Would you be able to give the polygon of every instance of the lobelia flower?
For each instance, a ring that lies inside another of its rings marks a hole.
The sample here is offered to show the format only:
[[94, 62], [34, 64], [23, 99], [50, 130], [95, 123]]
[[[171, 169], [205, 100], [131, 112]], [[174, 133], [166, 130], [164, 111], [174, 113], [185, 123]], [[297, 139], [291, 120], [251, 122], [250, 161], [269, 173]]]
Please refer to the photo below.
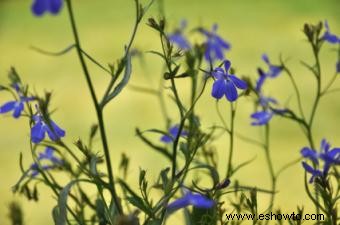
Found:
[[34, 15], [38, 16], [42, 16], [45, 12], [48, 12], [54, 15], [58, 14], [60, 11], [63, 5], [63, 0], [34, 0], [32, 4], [31, 9]]
[[229, 50], [231, 47], [229, 43], [221, 38], [216, 32], [218, 28], [217, 24], [214, 24], [211, 32], [204, 29], [200, 29], [200, 32], [206, 36], [207, 40], [205, 44], [206, 45], [205, 54], [205, 59], [210, 62], [212, 62], [217, 59], [219, 60], [223, 60], [224, 58], [224, 51]]
[[190, 49], [191, 47], [191, 46], [187, 39], [184, 37], [183, 32], [187, 25], [186, 20], [182, 20], [180, 26], [179, 30], [178, 28], [174, 33], [168, 35], [168, 38], [170, 42], [175, 44], [180, 48], [184, 50]]
[[[312, 177], [311, 177], [309, 182], [312, 183], [315, 179], [316, 177], [320, 177], [325, 178], [327, 175], [329, 170], [332, 165], [340, 165], [340, 148], [335, 148], [331, 149], [331, 147], [329, 143], [324, 139], [321, 142], [320, 151], [318, 152], [315, 150], [308, 147], [305, 147], [301, 149], [301, 155], [305, 158], [311, 160], [317, 168], [313, 168], [313, 167], [304, 162], [302, 164], [304, 168], [307, 172], [312, 174]], [[322, 171], [319, 169], [320, 165], [320, 159], [325, 162], [324, 163]]]
[[256, 126], [260, 126], [268, 124], [271, 119], [273, 116], [273, 112], [269, 110], [262, 110], [264, 111], [259, 111], [252, 114], [251, 113], [251, 117], [254, 121], [251, 124], [251, 125]]
[[255, 90], [257, 93], [261, 93], [262, 89], [262, 87], [267, 77], [263, 70], [259, 68], [258, 70], [259, 76], [258, 80], [256, 82]]
[[0, 109], [0, 114], [6, 113], [12, 111], [13, 111], [13, 117], [17, 119], [18, 118], [20, 117], [22, 112], [24, 108], [24, 104], [27, 102], [34, 100], [34, 98], [32, 97], [27, 97], [23, 96], [18, 85], [19, 84], [14, 84], [13, 87], [16, 91], [19, 97], [19, 99], [14, 101], [9, 101], [1, 106]]
[[[41, 165], [41, 169], [47, 171], [45, 170], [49, 170], [55, 168], [55, 166], [62, 165], [63, 163], [63, 161], [54, 155], [54, 149], [50, 147], [46, 147], [45, 150], [45, 152], [41, 153], [40, 152], [37, 160], [40, 162], [44, 160], [45, 161], [52, 163], [52, 166], [51, 164], [47, 164]], [[36, 177], [39, 173], [39, 167], [38, 163], [33, 163], [30, 168], [32, 177]]]
[[340, 43], [340, 37], [339, 37], [336, 35], [330, 32], [329, 26], [327, 21], [327, 19], [324, 23], [326, 31], [325, 32], [323, 36], [323, 39], [328, 42], [332, 44], [335, 44]]
[[[163, 135], [160, 140], [165, 143], [170, 143], [174, 141], [174, 140], [177, 136], [179, 132], [179, 126], [177, 125], [172, 126], [169, 130], [168, 135]], [[185, 137], [188, 135], [188, 132], [184, 130], [182, 130], [180, 136]]]
[[181, 208], [187, 207], [187, 206], [191, 205], [198, 208], [203, 208], [207, 209], [213, 207], [215, 204], [216, 203], [212, 200], [201, 194], [187, 192], [183, 197], [176, 200], [169, 204], [168, 203], [167, 209], [172, 212], [177, 210]]
[[277, 100], [271, 97], [266, 97], [261, 94], [260, 95], [258, 103], [263, 109], [252, 114], [251, 115], [251, 119], [252, 117], [253, 121], [250, 125], [257, 126], [267, 125], [274, 115], [278, 115], [287, 112], [287, 110], [285, 109], [279, 109], [271, 107], [274, 106], [278, 105], [278, 104]]
[[212, 74], [215, 79], [212, 89], [212, 96], [217, 99], [218, 99], [222, 98], [224, 94], [225, 95], [227, 99], [231, 102], [235, 101], [238, 97], [237, 89], [236, 88], [242, 89], [246, 89], [248, 84], [244, 81], [238, 78], [234, 75], [228, 73], [229, 69], [230, 69], [231, 63], [229, 60], [225, 60], [224, 63], [225, 70], [224, 72], [222, 68], [216, 68], [212, 73]]
[[31, 129], [31, 138], [32, 142], [36, 144], [41, 142], [45, 137], [46, 132], [52, 141], [55, 141], [65, 136], [65, 131], [58, 126], [54, 121], [50, 120], [49, 123], [51, 127], [44, 121], [42, 116], [40, 115], [35, 115], [33, 118], [35, 124]]
[[266, 72], [266, 76], [271, 77], [269, 78], [274, 78], [278, 76], [281, 72], [282, 71], [282, 67], [271, 64], [271, 63], [267, 54], [263, 54], [262, 56], [262, 60], [268, 65], [269, 69], [267, 73]]

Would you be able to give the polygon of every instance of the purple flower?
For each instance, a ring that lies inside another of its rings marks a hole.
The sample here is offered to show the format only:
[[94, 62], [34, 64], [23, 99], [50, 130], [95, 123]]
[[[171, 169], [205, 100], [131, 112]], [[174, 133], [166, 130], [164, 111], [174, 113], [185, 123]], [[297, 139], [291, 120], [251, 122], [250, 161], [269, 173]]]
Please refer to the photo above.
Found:
[[326, 31], [325, 32], [323, 36], [323, 39], [328, 42], [334, 44], [340, 43], [340, 37], [339, 37], [336, 35], [331, 33], [329, 27], [327, 20], [324, 23]]
[[225, 60], [224, 63], [225, 70], [224, 72], [222, 68], [216, 68], [212, 73], [215, 79], [212, 89], [212, 96], [217, 99], [218, 99], [222, 98], [224, 94], [231, 103], [237, 99], [238, 95], [236, 87], [237, 88], [242, 89], [246, 89], [248, 84], [244, 81], [238, 78], [234, 75], [229, 74], [228, 72], [231, 65], [231, 63], [229, 60]]
[[57, 164], [62, 164], [62, 160], [55, 156], [54, 155], [55, 150], [52, 148], [48, 146], [49, 147], [46, 147], [44, 152], [40, 153], [39, 152], [38, 160], [49, 160], [54, 163]]
[[192, 48], [191, 47], [191, 46], [187, 39], [183, 36], [183, 32], [186, 27], [187, 24], [185, 20], [182, 20], [181, 23], [180, 28], [178, 29], [173, 33], [168, 35], [168, 38], [170, 42], [175, 44], [180, 48], [184, 50]]
[[34, 15], [38, 16], [42, 16], [45, 12], [48, 12], [54, 15], [58, 14], [59, 13], [61, 9], [63, 4], [63, 0], [34, 0], [32, 4], [31, 9]]
[[212, 62], [217, 59], [219, 60], [223, 60], [224, 58], [224, 51], [228, 50], [231, 48], [229, 43], [221, 38], [216, 32], [218, 28], [217, 24], [216, 23], [213, 27], [211, 32], [204, 29], [200, 29], [200, 32], [206, 36], [207, 40], [205, 44], [206, 44], [205, 55], [205, 59], [210, 62]]
[[32, 97], [24, 97], [20, 91], [19, 86], [16, 84], [14, 84], [13, 87], [16, 91], [19, 97], [19, 99], [14, 101], [9, 101], [1, 106], [0, 109], [0, 114], [6, 113], [12, 111], [13, 111], [13, 114], [12, 114], [14, 118], [19, 118], [24, 108], [24, 104], [27, 102], [34, 100], [34, 98]]
[[262, 60], [267, 64], [269, 68], [267, 74], [266, 72], [266, 76], [271, 77], [269, 78], [274, 78], [278, 76], [282, 70], [282, 67], [271, 64], [271, 63], [268, 56], [266, 55], [268, 54], [263, 54], [262, 56]]
[[[55, 166], [62, 165], [63, 163], [63, 161], [54, 155], [54, 149], [50, 147], [46, 147], [45, 150], [45, 152], [39, 153], [38, 159], [37, 159], [40, 163], [44, 161], [44, 165], [41, 165], [41, 169], [47, 171], [45, 170], [49, 170], [55, 168]], [[39, 173], [39, 167], [38, 163], [33, 163], [30, 168], [31, 172], [31, 176], [34, 177], [38, 175]], [[51, 164], [46, 164], [46, 163], [50, 163]]]
[[261, 93], [262, 91], [262, 87], [267, 77], [263, 70], [262, 69], [258, 69], [259, 77], [257, 81], [256, 80], [256, 85], [255, 89], [257, 93]]
[[192, 205], [195, 207], [199, 208], [203, 208], [207, 209], [213, 207], [215, 204], [216, 203], [212, 200], [203, 195], [194, 193], [187, 192], [183, 197], [176, 200], [169, 204], [167, 207], [168, 210], [173, 212], [181, 208], [188, 207], [186, 206]]
[[263, 111], [259, 111], [252, 114], [251, 113], [251, 118], [254, 120], [251, 124], [251, 125], [256, 126], [260, 126], [268, 124], [271, 119], [273, 116], [273, 112], [269, 110], [265, 110]]
[[59, 127], [56, 123], [51, 120], [49, 122], [50, 126], [44, 121], [41, 115], [37, 115], [33, 118], [35, 122], [34, 126], [31, 129], [31, 139], [33, 143], [40, 143], [45, 137], [46, 132], [52, 141], [55, 141], [65, 136], [65, 131]]
[[[314, 181], [315, 177], [326, 177], [331, 166], [334, 165], [340, 165], [340, 148], [331, 148], [330, 144], [324, 139], [321, 142], [320, 151], [318, 152], [315, 150], [308, 147], [306, 147], [302, 148], [301, 153], [303, 157], [312, 161], [316, 167], [316, 168], [314, 168], [310, 166], [305, 162], [302, 163], [304, 168], [307, 172], [312, 174], [312, 176], [309, 182], [311, 183]], [[321, 159], [324, 163], [322, 171], [317, 167], [320, 167], [320, 163], [319, 160]]]
[[[179, 126], [177, 125], [172, 126], [169, 130], [169, 134], [165, 135], [162, 136], [160, 140], [165, 143], [170, 143], [174, 141], [177, 136], [179, 132]], [[184, 137], [188, 135], [188, 132], [183, 130], [182, 129], [180, 136]]]

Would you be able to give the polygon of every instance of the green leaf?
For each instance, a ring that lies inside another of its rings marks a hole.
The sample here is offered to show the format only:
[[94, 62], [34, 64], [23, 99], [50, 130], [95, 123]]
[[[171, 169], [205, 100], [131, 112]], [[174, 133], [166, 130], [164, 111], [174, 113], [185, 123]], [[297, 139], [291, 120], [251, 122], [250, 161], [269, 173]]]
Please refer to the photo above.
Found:
[[65, 225], [67, 220], [67, 201], [69, 193], [73, 185], [79, 182], [88, 182], [92, 183], [92, 181], [83, 179], [76, 179], [78, 180], [74, 180], [67, 184], [61, 191], [59, 195], [58, 202], [58, 206], [57, 204], [58, 209], [57, 216], [58, 216], [58, 220], [54, 220], [57, 221], [56, 225]]
[[104, 106], [106, 104], [118, 95], [124, 88], [128, 83], [130, 79], [132, 70], [131, 57], [130, 53], [128, 53], [125, 59], [125, 70], [123, 78], [121, 81], [114, 89], [106, 98], [104, 102]]
[[60, 214], [59, 208], [58, 205], [54, 207], [52, 211], [52, 217], [55, 225], [59, 225], [64, 223], [62, 223], [63, 220]]
[[169, 181], [168, 174], [170, 170], [170, 169], [168, 166], [167, 168], [161, 171], [160, 176], [162, 180], [163, 189], [165, 193], [168, 193]]

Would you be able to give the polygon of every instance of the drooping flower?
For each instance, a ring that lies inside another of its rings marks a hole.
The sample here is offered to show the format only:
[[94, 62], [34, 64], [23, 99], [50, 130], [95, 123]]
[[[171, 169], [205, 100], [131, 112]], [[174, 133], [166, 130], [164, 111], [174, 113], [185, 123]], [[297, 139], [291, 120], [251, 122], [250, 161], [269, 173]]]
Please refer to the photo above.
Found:
[[[43, 165], [41, 165], [41, 169], [45, 171], [48, 170], [52, 169], [63, 164], [63, 161], [56, 156], [54, 154], [54, 149], [50, 147], [46, 147], [44, 152], [40, 153], [39, 154], [38, 159], [39, 163], [43, 163]], [[36, 177], [39, 173], [39, 167], [38, 163], [33, 163], [30, 168], [32, 177]]]
[[176, 200], [171, 203], [167, 206], [167, 209], [172, 212], [177, 210], [188, 206], [191, 205], [198, 208], [206, 208], [204, 209], [212, 208], [215, 204], [216, 203], [212, 200], [201, 194], [187, 192], [183, 197]]
[[[340, 165], [340, 148], [331, 148], [330, 144], [324, 139], [321, 142], [320, 151], [318, 152], [315, 150], [308, 147], [304, 147], [301, 151], [301, 155], [306, 159], [307, 159], [311, 160], [316, 168], [314, 168], [306, 163], [308, 162], [303, 162], [302, 164], [304, 168], [307, 172], [312, 174], [312, 177], [311, 177], [309, 182], [312, 183], [315, 179], [317, 177], [325, 178], [327, 175], [329, 170], [332, 165]], [[322, 170], [319, 169], [321, 166], [320, 160], [324, 161]]]
[[45, 137], [46, 132], [47, 134], [52, 141], [55, 141], [65, 136], [65, 131], [58, 126], [54, 121], [50, 120], [49, 119], [49, 123], [46, 123], [41, 115], [37, 114], [39, 115], [35, 115], [33, 119], [34, 119], [35, 124], [34, 125], [31, 129], [31, 139], [33, 143], [40, 143]]
[[24, 108], [24, 104], [27, 102], [34, 100], [34, 98], [32, 97], [27, 97], [23, 96], [17, 84], [14, 84], [13, 87], [16, 91], [19, 97], [19, 99], [14, 101], [9, 101], [4, 104], [0, 107], [0, 114], [6, 113], [12, 111], [13, 111], [13, 114], [12, 114], [14, 118], [19, 118]]
[[184, 50], [192, 48], [189, 42], [183, 34], [183, 32], [187, 25], [186, 20], [182, 20], [179, 29], [175, 30], [175, 32], [168, 35], [168, 38], [170, 42], [175, 44], [180, 48]]
[[[172, 126], [169, 130], [169, 131], [167, 135], [163, 135], [160, 140], [165, 143], [172, 143], [175, 139], [177, 136], [179, 132], [179, 126], [177, 125]], [[184, 130], [182, 130], [180, 136], [185, 137], [188, 135], [188, 132]]]
[[323, 39], [328, 42], [332, 44], [335, 44], [340, 43], [340, 37], [339, 37], [336, 35], [332, 33], [331, 33], [328, 23], [327, 19], [324, 23], [326, 31], [325, 32], [323, 36]]
[[200, 32], [205, 35], [207, 40], [206, 41], [205, 46], [206, 44], [205, 55], [205, 59], [210, 62], [212, 62], [215, 60], [223, 60], [224, 58], [224, 51], [228, 51], [231, 47], [229, 43], [222, 38], [216, 33], [218, 28], [217, 24], [214, 24], [211, 32], [204, 29], [200, 29]]
[[266, 72], [266, 76], [271, 77], [269, 78], [274, 78], [278, 76], [281, 72], [282, 71], [282, 67], [280, 66], [274, 65], [271, 63], [267, 54], [263, 54], [262, 56], [262, 60], [267, 64], [269, 68], [267, 74]]
[[235, 75], [229, 74], [229, 70], [231, 65], [231, 63], [229, 60], [225, 60], [224, 63], [225, 71], [223, 71], [223, 69], [218, 67], [214, 70], [212, 74], [215, 79], [212, 89], [212, 96], [217, 99], [221, 98], [225, 95], [227, 99], [231, 102], [235, 101], [238, 97], [238, 93], [236, 88], [242, 89], [246, 89], [248, 84], [244, 81], [236, 77]]
[[38, 16], [42, 16], [44, 13], [48, 12], [54, 15], [58, 14], [60, 11], [63, 5], [63, 0], [34, 0], [32, 4], [31, 9], [34, 15]]

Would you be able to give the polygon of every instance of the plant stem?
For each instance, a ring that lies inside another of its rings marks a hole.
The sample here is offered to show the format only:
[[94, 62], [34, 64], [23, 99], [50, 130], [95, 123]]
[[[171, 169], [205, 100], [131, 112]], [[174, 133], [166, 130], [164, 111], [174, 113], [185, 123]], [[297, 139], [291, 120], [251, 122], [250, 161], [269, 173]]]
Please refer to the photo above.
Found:
[[270, 128], [269, 124], [266, 124], [265, 129], [265, 146], [264, 144], [265, 155], [267, 163], [269, 170], [271, 181], [271, 187], [272, 185], [271, 191], [272, 191], [269, 208], [269, 212], [273, 212], [272, 211], [274, 204], [275, 195], [276, 183], [276, 177], [273, 166], [272, 161], [270, 154]]
[[99, 104], [93, 85], [90, 75], [83, 56], [78, 33], [73, 12], [72, 7], [71, 0], [66, 0], [69, 15], [72, 29], [75, 41], [76, 48], [77, 52], [86, 80], [93, 102], [97, 116], [98, 121], [98, 125], [100, 129], [101, 138], [104, 151], [106, 164], [108, 175], [110, 187], [110, 192], [114, 202], [117, 208], [118, 213], [121, 214], [123, 213], [121, 206], [118, 200], [118, 197], [116, 193], [112, 168], [109, 150], [106, 135], [103, 118], [103, 112]]
[[234, 107], [233, 103], [230, 103], [230, 114], [231, 112], [230, 118], [231, 116], [230, 124], [230, 128], [229, 137], [230, 141], [229, 146], [229, 155], [227, 161], [228, 159], [228, 164], [226, 177], [229, 178], [232, 174], [232, 161], [234, 145], [234, 122], [236, 113], [235, 113], [236, 111]]

